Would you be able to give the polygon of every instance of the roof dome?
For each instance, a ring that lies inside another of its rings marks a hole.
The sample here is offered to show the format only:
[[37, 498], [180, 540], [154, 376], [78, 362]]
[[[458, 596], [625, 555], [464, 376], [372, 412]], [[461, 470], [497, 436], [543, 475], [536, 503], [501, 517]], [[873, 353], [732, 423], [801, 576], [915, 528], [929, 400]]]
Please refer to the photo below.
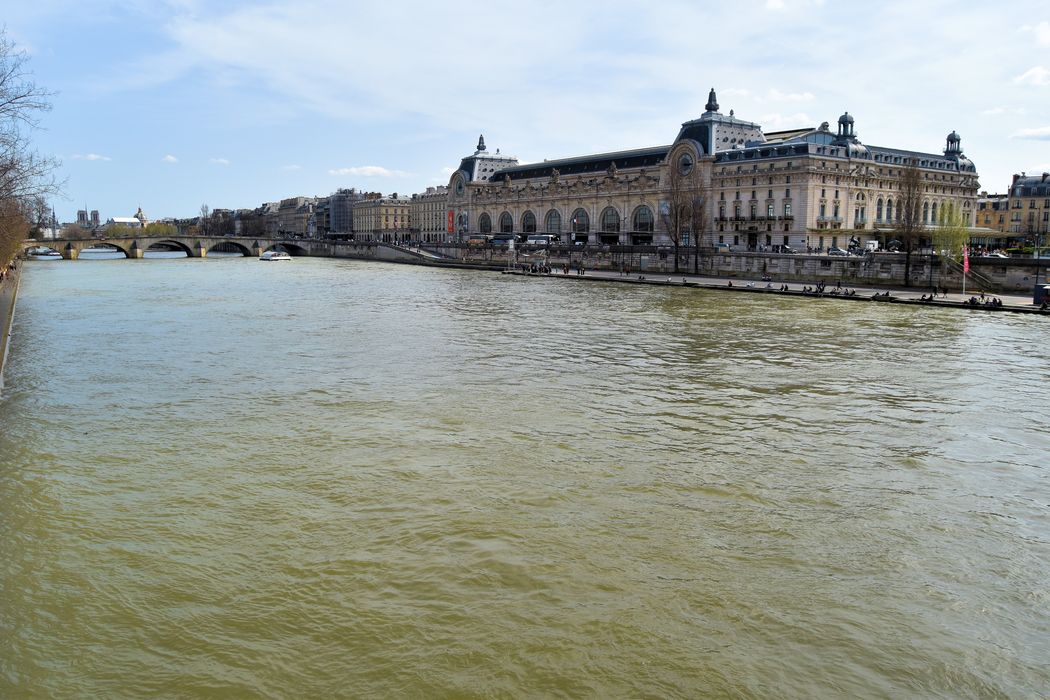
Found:
[[838, 123], [841, 124], [854, 124], [854, 119], [847, 111], [839, 118]]
[[957, 143], [961, 141], [961, 137], [953, 130], [947, 137], [948, 142], [953, 143]]

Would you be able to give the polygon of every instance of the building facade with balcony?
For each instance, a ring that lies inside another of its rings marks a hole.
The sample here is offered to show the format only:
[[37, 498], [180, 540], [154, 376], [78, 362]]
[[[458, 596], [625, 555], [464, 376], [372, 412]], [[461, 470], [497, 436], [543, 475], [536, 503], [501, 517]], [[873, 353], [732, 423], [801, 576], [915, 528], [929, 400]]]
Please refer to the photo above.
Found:
[[454, 220], [451, 225], [448, 217], [447, 200], [448, 189], [444, 186], [428, 187], [424, 193], [413, 194], [411, 198], [411, 219], [414, 231], [420, 241], [430, 243], [445, 242], [453, 239], [454, 233]]
[[1044, 245], [1050, 232], [1050, 172], [1039, 175], [1021, 175], [1014, 174], [1008, 198], [1009, 214], [1009, 231], [1013, 234], [1020, 234], [1024, 242], [1035, 245]]
[[412, 240], [411, 199], [399, 197], [397, 193], [385, 197], [379, 193], [369, 193], [353, 204], [353, 218], [354, 240], [361, 241], [375, 241], [391, 243], [400, 243]]
[[[481, 150], [464, 160], [449, 182], [449, 205], [460, 233], [551, 233], [576, 242], [595, 244], [670, 244], [675, 238], [689, 246], [692, 227], [703, 245], [729, 245], [741, 249], [761, 250], [774, 245], [788, 245], [797, 249], [821, 249], [874, 239], [886, 242], [900, 218], [900, 179], [905, 168], [917, 168], [922, 184], [924, 225], [934, 227], [947, 206], [959, 209], [967, 226], [973, 226], [978, 184], [975, 165], [963, 155], [959, 134], [949, 134], [942, 154], [864, 145], [856, 135], [854, 117], [846, 113], [839, 118], [837, 133], [825, 122], [818, 127], [766, 133], [757, 124], [721, 114], [714, 89], [700, 118], [685, 122], [671, 145], [500, 167], [478, 179], [474, 162]], [[682, 180], [690, 181], [688, 197], [702, 203], [703, 223], [688, 226], [677, 236], [670, 235]]]
[[281, 200], [277, 208], [277, 222], [276, 235], [283, 237], [303, 237], [307, 235], [309, 220], [313, 213], [317, 198], [299, 196]]

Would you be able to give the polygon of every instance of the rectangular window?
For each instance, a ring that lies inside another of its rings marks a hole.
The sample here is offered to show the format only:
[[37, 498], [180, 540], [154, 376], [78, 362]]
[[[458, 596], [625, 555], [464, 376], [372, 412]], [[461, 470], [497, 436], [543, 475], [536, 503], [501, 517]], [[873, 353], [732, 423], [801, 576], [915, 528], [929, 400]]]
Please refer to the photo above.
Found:
[[718, 242], [720, 243], [724, 243], [724, 235], [719, 235]]
[[792, 207], [791, 203], [785, 203], [784, 206], [784, 215], [787, 216], [791, 216], [792, 211]]
[[734, 235], [733, 240], [734, 238], [733, 245], [739, 245], [739, 235]]
[[789, 243], [789, 237], [788, 235], [784, 235], [783, 238], [783, 245], [787, 246]]
[[791, 192], [790, 188], [787, 188], [785, 191], [785, 198], [790, 199], [791, 197]]

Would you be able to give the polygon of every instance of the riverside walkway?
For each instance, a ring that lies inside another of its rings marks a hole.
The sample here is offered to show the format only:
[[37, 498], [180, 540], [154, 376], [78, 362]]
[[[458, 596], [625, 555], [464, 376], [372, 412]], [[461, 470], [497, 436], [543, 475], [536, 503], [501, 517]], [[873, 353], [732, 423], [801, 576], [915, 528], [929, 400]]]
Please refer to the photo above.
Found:
[[[566, 275], [561, 266], [554, 266], [552, 273], [535, 273], [520, 269], [507, 269], [502, 273], [544, 279], [562, 279], [572, 281], [605, 282], [698, 288], [730, 292], [853, 301], [896, 303], [927, 307], [956, 308], [983, 311], [1029, 313], [1050, 317], [1050, 311], [1033, 304], [1031, 295], [999, 294], [963, 293], [949, 290], [946, 295], [938, 291], [937, 296], [931, 298], [931, 288], [881, 287], [827, 284], [822, 292], [804, 290], [815, 290], [817, 282], [807, 283], [778, 281], [774, 278], [770, 282], [759, 278], [734, 278], [675, 273], [624, 272], [605, 270], [586, 270], [581, 276], [571, 267]], [[985, 300], [1001, 300], [1001, 305], [985, 304]], [[971, 298], [976, 299], [976, 304], [970, 304]]]

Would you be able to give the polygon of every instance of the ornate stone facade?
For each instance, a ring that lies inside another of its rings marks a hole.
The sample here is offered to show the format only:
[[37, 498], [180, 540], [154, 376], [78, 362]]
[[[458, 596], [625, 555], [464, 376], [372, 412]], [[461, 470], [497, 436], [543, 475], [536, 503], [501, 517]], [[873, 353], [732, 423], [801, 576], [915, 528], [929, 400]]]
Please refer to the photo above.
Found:
[[1050, 231], [1050, 174], [1028, 175], [1014, 175], [1009, 194], [1009, 231], [1016, 234], [1023, 234], [1025, 241], [1031, 244], [1042, 245], [1046, 242], [1047, 236]]
[[[671, 145], [526, 164], [478, 164], [484, 143], [450, 178], [448, 203], [460, 235], [552, 233], [567, 241], [592, 244], [670, 245], [675, 240], [690, 246], [693, 228], [703, 245], [759, 250], [785, 244], [797, 249], [821, 249], [890, 238], [898, 217], [902, 169], [913, 166], [921, 172], [925, 225], [935, 227], [946, 205], [957, 207], [968, 226], [973, 226], [978, 184], [975, 167], [962, 153], [960, 136], [951, 132], [942, 155], [865, 145], [856, 136], [854, 118], [847, 113], [840, 118], [834, 134], [826, 122], [817, 127], [765, 134], [757, 124], [721, 114], [713, 89], [703, 115], [684, 124]], [[703, 223], [683, 224], [679, 236], [671, 236], [683, 181], [688, 181], [686, 199], [702, 203]]]

